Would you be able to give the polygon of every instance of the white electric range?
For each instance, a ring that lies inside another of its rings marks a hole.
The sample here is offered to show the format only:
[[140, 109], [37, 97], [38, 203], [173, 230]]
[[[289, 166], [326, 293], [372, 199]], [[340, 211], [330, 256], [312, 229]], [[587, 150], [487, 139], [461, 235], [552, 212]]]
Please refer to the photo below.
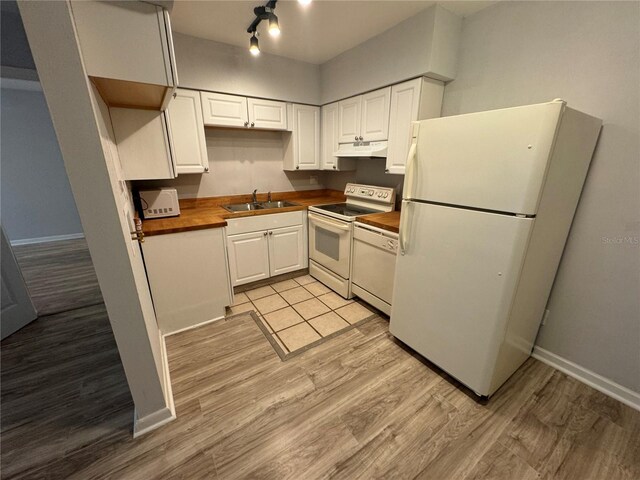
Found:
[[345, 298], [351, 298], [351, 266], [353, 230], [353, 223], [356, 217], [369, 214], [394, 211], [395, 207], [395, 189], [391, 188], [348, 183], [345, 188], [346, 203], [313, 206], [309, 207], [308, 219], [309, 223], [309, 274]]

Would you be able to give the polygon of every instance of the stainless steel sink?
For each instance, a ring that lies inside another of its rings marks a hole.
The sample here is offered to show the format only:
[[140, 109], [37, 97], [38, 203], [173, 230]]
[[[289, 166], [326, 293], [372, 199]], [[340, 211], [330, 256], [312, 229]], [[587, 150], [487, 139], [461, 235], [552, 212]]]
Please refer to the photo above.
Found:
[[273, 201], [269, 202], [261, 202], [260, 204], [264, 209], [281, 208], [296, 206], [299, 206], [296, 204], [291, 202], [285, 201]]
[[241, 203], [237, 204], [223, 205], [224, 209], [230, 212], [235, 212], [250, 211], [262, 209], [264, 208], [262, 204], [256, 203]]

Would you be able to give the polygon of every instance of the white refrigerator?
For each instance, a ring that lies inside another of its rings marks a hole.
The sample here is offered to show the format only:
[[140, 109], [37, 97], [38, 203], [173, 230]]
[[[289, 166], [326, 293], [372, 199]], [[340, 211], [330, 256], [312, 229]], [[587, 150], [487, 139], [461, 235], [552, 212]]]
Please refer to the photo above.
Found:
[[602, 123], [598, 119], [567, 107], [561, 99], [546, 103], [414, 122], [412, 140], [406, 168], [400, 227], [400, 254], [397, 260], [389, 331], [397, 338], [481, 396], [491, 396], [530, 355], [545, 308]]

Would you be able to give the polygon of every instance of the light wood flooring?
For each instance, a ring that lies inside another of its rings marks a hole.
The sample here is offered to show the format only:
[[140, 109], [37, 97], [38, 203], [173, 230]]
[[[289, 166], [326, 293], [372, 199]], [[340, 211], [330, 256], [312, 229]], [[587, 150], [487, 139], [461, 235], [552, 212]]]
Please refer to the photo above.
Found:
[[102, 303], [103, 300], [85, 238], [61, 241], [17, 246], [12, 247], [33, 301], [39, 316], [48, 315], [86, 306]]
[[467, 391], [389, 336], [387, 320], [375, 318], [284, 363], [280, 360], [250, 315], [241, 315], [167, 338], [171, 374], [178, 419], [139, 439], [132, 439], [133, 406], [103, 304], [98, 304], [43, 317], [1, 342], [1, 478], [217, 479], [253, 478], [276, 479], [356, 478], [493, 479], [640, 479], [640, 413], [623, 405], [531, 358], [487, 404], [478, 403]]

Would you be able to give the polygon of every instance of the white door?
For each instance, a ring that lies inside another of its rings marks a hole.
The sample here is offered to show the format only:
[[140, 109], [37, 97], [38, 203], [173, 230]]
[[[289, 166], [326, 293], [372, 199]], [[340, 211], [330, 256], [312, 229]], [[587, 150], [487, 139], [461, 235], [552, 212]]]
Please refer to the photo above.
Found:
[[300, 170], [316, 170], [320, 168], [320, 107], [301, 105], [297, 104], [293, 106], [294, 122], [294, 130], [293, 134], [294, 148], [294, 155], [297, 160], [297, 165]]
[[140, 109], [110, 107], [109, 109], [119, 157], [125, 180], [173, 179], [176, 175], [174, 163], [169, 144], [167, 121], [164, 112]]
[[273, 276], [297, 270], [304, 268], [304, 231], [302, 225], [276, 229], [268, 231], [269, 243], [270, 275]]
[[0, 325], [0, 337], [2, 340], [37, 318], [37, 314], [28, 292], [27, 288], [16, 260], [3, 228], [1, 234], [1, 302]]
[[337, 159], [334, 155], [338, 148], [339, 143], [338, 136], [338, 103], [333, 103], [328, 105], [323, 106], [321, 110], [322, 118], [322, 126], [321, 133], [322, 137], [321, 160], [321, 168], [324, 170], [337, 170]]
[[387, 87], [382, 89], [362, 95], [361, 106], [361, 113], [360, 140], [365, 141], [378, 141], [387, 140], [389, 129], [389, 118], [391, 91], [391, 87]]
[[287, 130], [287, 120], [286, 103], [276, 101], [248, 98], [247, 101], [249, 126], [253, 128], [275, 130]]
[[351, 231], [352, 227], [350, 223], [344, 222], [310, 212], [308, 215], [309, 225], [309, 258], [347, 280], [349, 276], [351, 253]]
[[504, 332], [528, 240], [534, 219], [414, 202], [403, 202], [400, 249], [397, 259], [390, 327], [391, 333], [479, 394], [487, 395], [493, 367]]
[[419, 107], [422, 79], [418, 78], [398, 85], [391, 86], [391, 95], [388, 140], [388, 147], [385, 172], [395, 174], [404, 174], [407, 157], [411, 141], [411, 122], [418, 119]]
[[201, 99], [204, 124], [208, 126], [217, 126], [246, 127], [249, 125], [248, 118], [247, 101], [246, 97], [207, 92], [201, 92]]
[[207, 172], [209, 167], [201, 103], [200, 92], [191, 90], [177, 89], [166, 111], [171, 140], [171, 145], [176, 167], [176, 174], [200, 173]]
[[558, 122], [564, 107], [563, 101], [427, 120], [419, 122], [416, 154], [407, 167], [404, 190], [405, 197], [454, 205], [469, 206], [489, 210], [522, 214], [536, 214], [537, 207]]
[[352, 143], [359, 140], [360, 134], [361, 110], [361, 96], [357, 96], [338, 102], [339, 136], [339, 143]]
[[229, 263], [232, 284], [236, 286], [270, 277], [268, 238], [268, 231], [260, 231], [243, 234], [233, 235], [228, 236], [227, 240]]

